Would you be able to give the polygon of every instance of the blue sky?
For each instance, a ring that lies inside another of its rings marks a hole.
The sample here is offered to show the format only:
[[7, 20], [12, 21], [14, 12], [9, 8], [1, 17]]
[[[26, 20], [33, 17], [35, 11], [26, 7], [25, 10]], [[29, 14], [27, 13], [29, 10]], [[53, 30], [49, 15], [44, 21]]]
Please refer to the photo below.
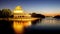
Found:
[[7, 8], [11, 9], [12, 10], [17, 6], [19, 5], [22, 6], [23, 10], [27, 11], [28, 12], [33, 12], [45, 14], [55, 14], [60, 13], [60, 0], [0, 0], [0, 9]]

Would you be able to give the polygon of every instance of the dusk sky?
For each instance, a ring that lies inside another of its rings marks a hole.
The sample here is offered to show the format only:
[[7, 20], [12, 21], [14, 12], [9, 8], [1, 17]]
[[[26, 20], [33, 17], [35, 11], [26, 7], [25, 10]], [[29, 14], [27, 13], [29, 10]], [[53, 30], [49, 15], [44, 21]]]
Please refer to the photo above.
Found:
[[34, 12], [44, 14], [55, 14], [60, 13], [60, 0], [0, 0], [0, 9], [7, 8], [11, 9], [12, 11], [16, 6], [20, 5], [18, 6], [22, 6], [23, 10], [27, 11], [28, 12]]

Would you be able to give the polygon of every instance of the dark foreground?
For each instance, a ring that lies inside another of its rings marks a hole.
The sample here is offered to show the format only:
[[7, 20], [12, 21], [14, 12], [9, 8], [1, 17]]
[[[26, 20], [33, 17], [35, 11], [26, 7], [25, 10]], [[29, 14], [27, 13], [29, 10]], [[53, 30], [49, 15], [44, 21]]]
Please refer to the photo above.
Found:
[[[45, 27], [32, 25], [33, 26], [31, 26], [27, 28], [25, 28], [24, 32], [25, 30], [24, 34], [30, 34], [35, 33], [48, 32], [55, 32], [60, 31], [60, 26], [49, 27]], [[12, 26], [13, 21], [6, 21], [2, 20], [4, 21], [0, 21], [0, 34], [15, 34], [13, 29]]]

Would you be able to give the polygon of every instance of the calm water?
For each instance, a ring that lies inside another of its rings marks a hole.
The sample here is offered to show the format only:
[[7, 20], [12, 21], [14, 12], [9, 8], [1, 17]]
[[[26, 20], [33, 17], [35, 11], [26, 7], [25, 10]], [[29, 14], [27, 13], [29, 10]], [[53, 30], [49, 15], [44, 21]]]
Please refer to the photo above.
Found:
[[[26, 32], [27, 33], [29, 34], [30, 32], [32, 32], [32, 29], [33, 31], [41, 31], [41, 30], [44, 30], [44, 29], [47, 30], [47, 29], [50, 30], [53, 29], [54, 30], [60, 29], [60, 19], [52, 18], [51, 17], [45, 18], [40, 21], [39, 19], [38, 22], [35, 24], [30, 26], [28, 28], [25, 29]], [[12, 28], [12, 25], [13, 25], [13, 21], [12, 22], [9, 22], [9, 21], [4, 21], [4, 20], [3, 21], [0, 21], [0, 26], [1, 28], [0, 28], [0, 33], [4, 32], [9, 34], [9, 33], [13, 33], [14, 32], [14, 28]], [[22, 25], [19, 25], [19, 27]], [[53, 27], [51, 28], [51, 27]], [[58, 28], [56, 29], [56, 28]], [[26, 23], [27, 24], [27, 23]], [[29, 32], [29, 33], [28, 33]]]
[[39, 34], [41, 31], [58, 31], [59, 30], [60, 32], [60, 19], [50, 18], [45, 18], [44, 20], [43, 18], [41, 22], [40, 20], [36, 23], [38, 24], [32, 25], [32, 26], [27, 28], [27, 29], [30, 33], [31, 31], [36, 32], [36, 30]]
[[39, 19], [39, 23], [36, 24], [39, 25], [60, 25], [60, 19], [52, 18], [44, 18], [44, 20], [43, 18], [41, 22]]
[[32, 34], [33, 33], [37, 33], [41, 34], [41, 32], [53, 32], [60, 31], [60, 19], [50, 18], [44, 18], [44, 20], [43, 18], [41, 22], [40, 19], [38, 22], [30, 27], [29, 27], [26, 29], [28, 33], [28, 34], [31, 33]]
[[33, 25], [32, 24], [30, 28], [33, 28], [36, 29], [34, 28], [39, 29], [43, 28], [41, 29], [47, 28], [47, 29], [51, 28], [55, 29], [56, 28], [60, 28], [60, 19], [59, 19], [48, 17], [49, 18], [45, 18], [40, 21], [40, 19], [37, 23]]

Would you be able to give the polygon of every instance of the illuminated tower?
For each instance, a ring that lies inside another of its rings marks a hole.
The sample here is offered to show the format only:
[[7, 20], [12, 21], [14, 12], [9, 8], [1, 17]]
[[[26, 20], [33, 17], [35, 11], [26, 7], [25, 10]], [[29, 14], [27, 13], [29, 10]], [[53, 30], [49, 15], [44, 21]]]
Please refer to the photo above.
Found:
[[[27, 17], [29, 18], [30, 17], [31, 17], [28, 13], [23, 12], [22, 7], [21, 6], [16, 6], [16, 8], [15, 8], [13, 13], [14, 14], [14, 19], [16, 19], [17, 21], [14, 20], [14, 22], [13, 22], [13, 27], [16, 33], [22, 33], [23, 32], [23, 28], [25, 26], [31, 25], [31, 22], [27, 20], [26, 21]], [[21, 20], [21, 19], [23, 19]], [[22, 21], [22, 20], [24, 20]]]
[[23, 12], [22, 7], [20, 6], [16, 6], [16, 9], [15, 7], [13, 14], [14, 12], [14, 18], [20, 18], [27, 17], [25, 18], [30, 17], [32, 16], [27, 13]]
[[14, 13], [14, 18], [13, 27], [16, 33], [22, 33], [25, 26], [26, 27], [27, 27], [31, 25], [31, 21], [38, 19], [36, 18], [32, 18], [31, 15], [26, 12], [23, 11], [21, 6], [16, 6], [16, 8], [14, 10], [13, 15]]
[[22, 7], [20, 6], [16, 6], [16, 8], [14, 10], [14, 18], [18, 18], [19, 17], [21, 13], [23, 13]]
[[14, 13], [23, 13], [22, 7], [20, 6], [16, 6], [15, 10], [14, 8]]

